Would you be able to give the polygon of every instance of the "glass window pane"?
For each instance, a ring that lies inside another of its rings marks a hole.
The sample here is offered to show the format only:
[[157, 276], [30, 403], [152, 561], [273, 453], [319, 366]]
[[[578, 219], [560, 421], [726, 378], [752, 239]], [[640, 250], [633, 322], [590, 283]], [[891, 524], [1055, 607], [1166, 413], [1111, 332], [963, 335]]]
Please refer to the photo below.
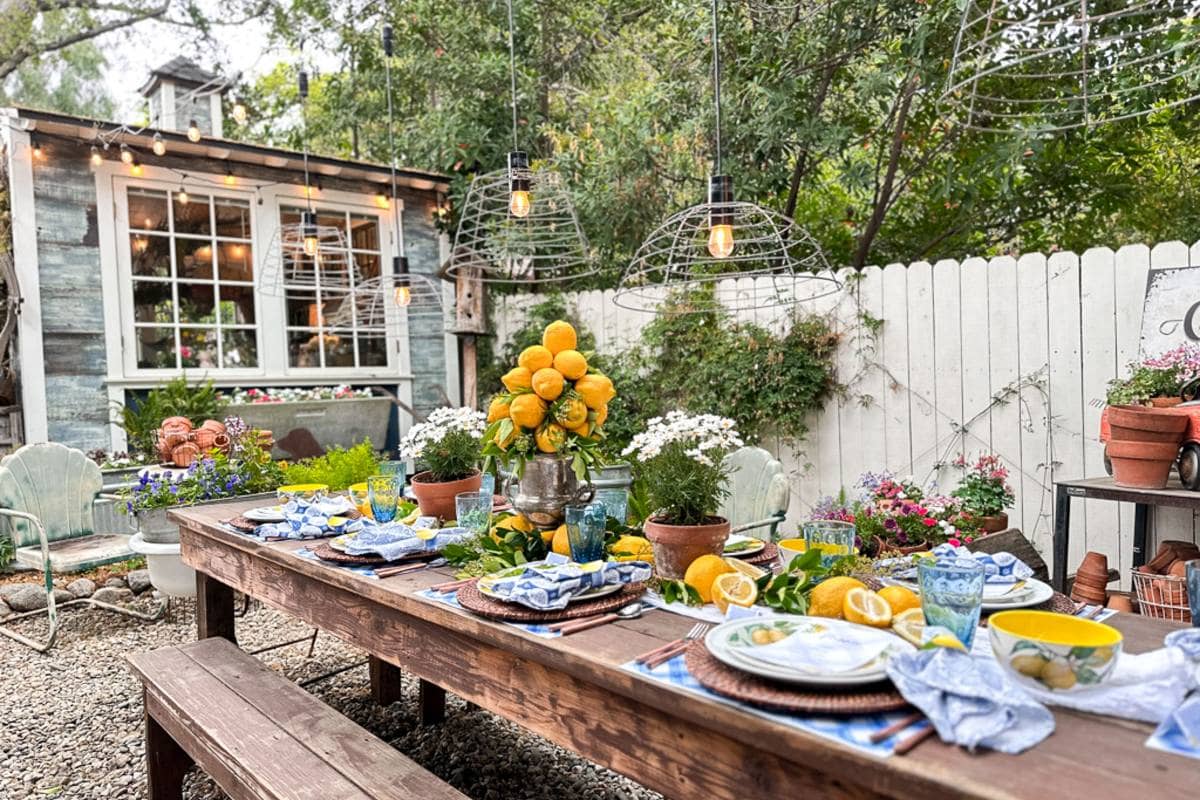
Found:
[[280, 211], [280, 220], [282, 224], [299, 224], [301, 220], [302, 208], [297, 207], [283, 206]]
[[217, 235], [224, 237], [247, 239], [251, 238], [250, 211], [249, 202], [225, 198], [215, 198], [215, 212], [217, 228]]
[[127, 199], [129, 228], [134, 229], [160, 231], [168, 231], [167, 199], [166, 192], [132, 188], [128, 192]]
[[317, 330], [288, 330], [289, 352], [289, 365], [293, 367], [321, 367], [320, 356], [320, 338]]
[[322, 314], [323, 320], [320, 324], [326, 327], [330, 326], [330, 322], [341, 309], [343, 305], [349, 303], [349, 293], [336, 293], [325, 291], [322, 294]]
[[214, 284], [200, 284], [178, 283], [179, 323], [210, 324], [216, 324], [214, 289]]
[[172, 324], [174, 320], [174, 308], [171, 282], [134, 281], [133, 286], [135, 321], [165, 324]]
[[350, 331], [342, 329], [336, 331], [328, 332], [325, 338], [325, 367], [355, 367], [354, 342], [354, 337]]
[[201, 239], [191, 239], [175, 238], [177, 278], [188, 280], [211, 280], [213, 275], [213, 248], [210, 241]]
[[251, 368], [258, 366], [255, 332], [251, 330], [233, 329], [222, 329], [223, 367], [228, 368]]
[[180, 328], [180, 356], [181, 366], [185, 368], [200, 368], [209, 369], [217, 367], [217, 333], [214, 329], [192, 328]]
[[137, 363], [139, 368], [148, 369], [173, 369], [177, 367], [175, 351], [175, 336], [173, 328], [159, 327], [140, 327], [135, 329], [135, 336], [137, 343]]
[[354, 249], [380, 251], [378, 217], [352, 214], [350, 218], [351, 246]]
[[180, 202], [181, 195], [177, 192], [173, 192], [174, 233], [197, 234], [208, 235], [212, 233], [210, 214], [210, 198], [206, 195], [187, 193], [188, 199], [187, 204]]
[[387, 365], [387, 339], [382, 336], [363, 336], [358, 337], [358, 350], [360, 366], [367, 367], [382, 367]]
[[217, 262], [219, 279], [229, 281], [240, 281], [251, 282], [253, 278], [253, 259], [252, 248], [250, 244], [221, 242], [217, 246]]
[[354, 253], [354, 257], [358, 270], [358, 276], [361, 281], [380, 276], [380, 256], [375, 254]]
[[171, 275], [170, 242], [169, 237], [138, 234], [131, 234], [130, 239], [132, 275], [139, 276], [168, 277]]
[[308, 327], [315, 328], [319, 323], [315, 292], [296, 292], [289, 292], [286, 301], [287, 311], [286, 324], [290, 327]]
[[221, 284], [219, 288], [220, 296], [220, 325], [236, 325], [253, 324], [255, 320], [255, 300], [253, 287], [248, 286]]
[[342, 239], [346, 240], [346, 216], [344, 212], [339, 211], [316, 209], [318, 226], [326, 226], [336, 228], [341, 232]]

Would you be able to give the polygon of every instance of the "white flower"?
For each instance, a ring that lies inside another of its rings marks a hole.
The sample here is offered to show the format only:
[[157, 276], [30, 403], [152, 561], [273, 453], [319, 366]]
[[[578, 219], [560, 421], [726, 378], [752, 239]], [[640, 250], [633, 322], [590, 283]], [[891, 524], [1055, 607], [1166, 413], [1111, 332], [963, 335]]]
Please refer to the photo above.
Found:
[[466, 407], [458, 408], [439, 408], [430, 413], [426, 421], [412, 426], [400, 443], [399, 452], [401, 458], [407, 460], [420, 458], [427, 447], [435, 445], [451, 434], [457, 432], [465, 432], [476, 438], [481, 438], [486, 428], [486, 414]]
[[685, 453], [688, 457], [705, 466], [714, 466], [726, 452], [742, 446], [743, 442], [736, 430], [734, 420], [709, 414], [690, 416], [680, 411], [672, 411], [665, 418], [656, 417], [648, 421], [646, 429], [635, 436], [622, 454], [626, 456], [632, 455], [641, 462], [647, 462], [660, 455], [667, 445], [679, 443], [685, 445]]

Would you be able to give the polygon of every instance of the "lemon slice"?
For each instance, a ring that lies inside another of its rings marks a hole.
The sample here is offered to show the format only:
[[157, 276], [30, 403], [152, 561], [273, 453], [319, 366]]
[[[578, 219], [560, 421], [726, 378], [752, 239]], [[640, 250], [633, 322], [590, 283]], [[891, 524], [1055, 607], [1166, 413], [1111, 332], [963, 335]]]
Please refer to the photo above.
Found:
[[756, 601], [758, 594], [755, 582], [749, 577], [739, 572], [733, 572], [720, 575], [715, 579], [712, 589], [712, 601], [724, 615], [730, 605], [749, 607]]
[[918, 607], [906, 610], [894, 616], [892, 623], [892, 630], [902, 638], [914, 645], [919, 646], [923, 643], [923, 636], [926, 625], [922, 609]]
[[860, 587], [850, 588], [843, 599], [843, 616], [848, 621], [873, 627], [886, 628], [890, 627], [892, 622], [892, 612], [888, 602], [874, 592]]
[[766, 571], [741, 559], [732, 557], [724, 557], [725, 563], [737, 571], [756, 581], [759, 578], [766, 574]]
[[415, 529], [415, 534], [418, 539], [425, 541], [433, 539], [436, 535], [436, 531], [427, 528]]
[[415, 509], [401, 520], [400, 520], [402, 524], [410, 525], [416, 521], [420, 517], [420, 512], [419, 508]]
[[930, 626], [924, 631], [921, 649], [931, 649], [937, 647], [942, 647], [964, 651], [968, 650], [961, 641], [951, 632], [945, 628], [936, 626]]

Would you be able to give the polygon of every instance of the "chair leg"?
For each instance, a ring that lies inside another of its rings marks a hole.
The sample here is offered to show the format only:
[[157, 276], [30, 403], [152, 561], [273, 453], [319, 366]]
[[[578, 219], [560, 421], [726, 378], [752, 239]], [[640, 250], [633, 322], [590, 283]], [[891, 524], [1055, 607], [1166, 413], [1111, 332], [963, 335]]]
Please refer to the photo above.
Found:
[[[12, 615], [0, 623], [0, 633], [43, 654], [52, 647], [55, 641], [59, 626], [58, 609], [77, 604], [84, 604], [144, 621], [157, 621], [163, 617], [169, 603], [165, 599], [154, 612], [146, 613], [86, 598], [78, 598], [58, 603], [54, 609], [49, 608]], [[32, 639], [5, 627], [18, 620], [40, 615], [46, 611], [49, 619], [49, 629], [47, 639], [43, 642]]]
[[191, 758], [151, 716], [145, 715], [145, 744], [148, 792], [149, 800], [182, 800], [183, 780], [193, 763]]

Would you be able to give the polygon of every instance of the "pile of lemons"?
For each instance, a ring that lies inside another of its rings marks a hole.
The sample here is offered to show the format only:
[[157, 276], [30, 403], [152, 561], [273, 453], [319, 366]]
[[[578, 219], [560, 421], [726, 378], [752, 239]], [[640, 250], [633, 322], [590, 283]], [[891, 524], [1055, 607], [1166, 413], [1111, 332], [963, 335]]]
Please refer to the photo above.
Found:
[[508, 418], [513, 424], [511, 430], [498, 430], [495, 435], [496, 445], [505, 450], [521, 435], [531, 435], [538, 450], [544, 453], [558, 453], [564, 450], [573, 437], [584, 439], [600, 439], [599, 430], [607, 418], [609, 402], [617, 395], [610, 378], [590, 371], [585, 356], [577, 350], [577, 332], [568, 322], [558, 320], [545, 327], [541, 344], [528, 347], [518, 356], [518, 364], [501, 378], [507, 392], [494, 396], [488, 410], [488, 422], [493, 423]]

